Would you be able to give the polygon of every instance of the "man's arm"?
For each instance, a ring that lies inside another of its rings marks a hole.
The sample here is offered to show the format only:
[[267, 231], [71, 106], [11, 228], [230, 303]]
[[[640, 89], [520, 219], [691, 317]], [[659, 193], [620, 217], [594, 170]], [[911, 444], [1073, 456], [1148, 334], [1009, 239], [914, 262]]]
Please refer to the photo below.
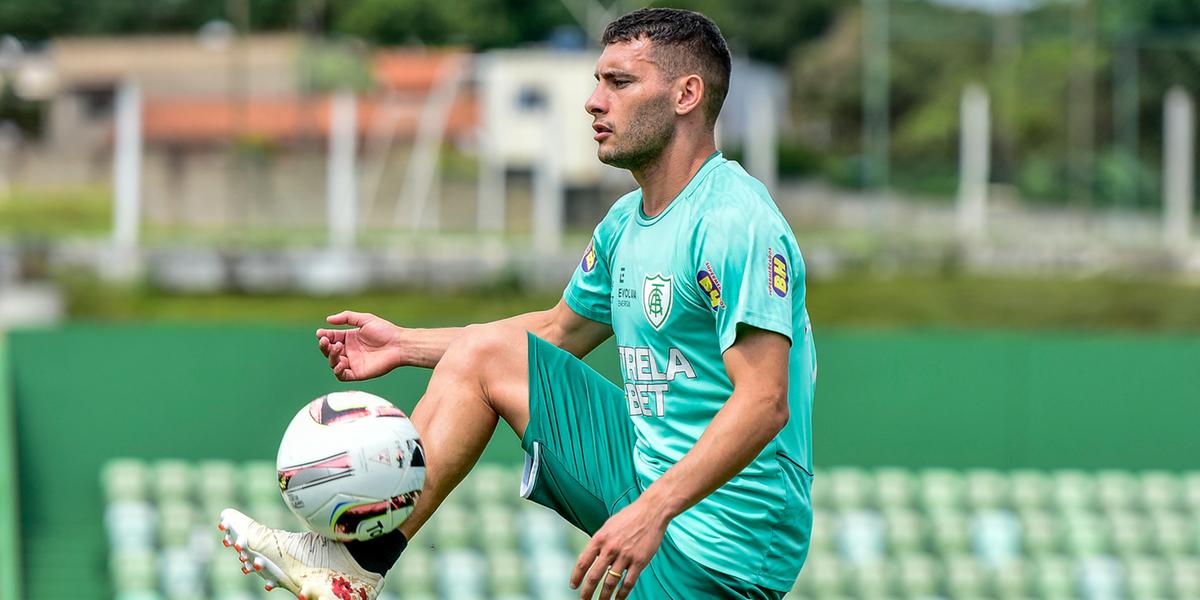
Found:
[[[328, 359], [336, 377], [344, 381], [362, 380], [380, 376], [399, 366], [414, 366], [434, 368], [451, 343], [468, 329], [461, 327], [421, 329], [401, 327], [372, 314], [345, 311], [326, 318], [330, 325], [351, 325], [351, 329], [320, 329], [316, 332], [319, 348]], [[519, 326], [579, 357], [587, 354], [612, 334], [608, 325], [582, 317], [561, 300], [549, 310], [526, 313], [495, 322]]]
[[735, 343], [722, 355], [726, 369], [735, 390], [692, 449], [660, 478], [646, 489], [637, 500], [611, 517], [592, 539], [581, 555], [571, 579], [572, 587], [585, 583], [581, 598], [591, 598], [598, 583], [604, 580], [601, 598], [609, 598], [617, 580], [606, 573], [611, 569], [616, 572], [628, 571], [617, 594], [618, 599], [625, 598], [660, 545], [668, 522], [713, 492], [747, 466], [786, 425], [789, 415], [787, 399], [789, 340], [781, 334], [748, 327], [739, 333]]

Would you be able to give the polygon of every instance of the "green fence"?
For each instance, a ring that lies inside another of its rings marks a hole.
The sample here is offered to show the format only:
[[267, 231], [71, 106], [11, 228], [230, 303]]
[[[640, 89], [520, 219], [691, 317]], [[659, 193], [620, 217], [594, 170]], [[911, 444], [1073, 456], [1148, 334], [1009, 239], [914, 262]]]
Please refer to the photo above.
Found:
[[[14, 402], [25, 582], [29, 599], [106, 598], [105, 542], [98, 477], [101, 464], [112, 457], [270, 459], [289, 419], [308, 400], [330, 390], [358, 388], [377, 393], [410, 409], [427, 381], [428, 371], [407, 368], [376, 382], [351, 385], [334, 381], [316, 349], [311, 328], [83, 326], [10, 333], [8, 365]], [[815, 424], [815, 455], [817, 468], [834, 464], [1018, 468], [1196, 468], [1200, 445], [1194, 426], [1200, 419], [1199, 338], [1110, 335], [1029, 335], [937, 332], [875, 333], [817, 330], [819, 372]], [[502, 425], [484, 460], [513, 461], [520, 459], [515, 437]], [[608, 343], [588, 358], [603, 374], [617, 377], [616, 350]], [[0, 574], [17, 567], [11, 560], [0, 562]], [[0, 592], [9, 593], [10, 577], [0, 579]], [[0, 519], [4, 509], [14, 498], [0, 498]], [[8, 545], [0, 537], [0, 559]], [[5, 388], [0, 367], [0, 401]]]

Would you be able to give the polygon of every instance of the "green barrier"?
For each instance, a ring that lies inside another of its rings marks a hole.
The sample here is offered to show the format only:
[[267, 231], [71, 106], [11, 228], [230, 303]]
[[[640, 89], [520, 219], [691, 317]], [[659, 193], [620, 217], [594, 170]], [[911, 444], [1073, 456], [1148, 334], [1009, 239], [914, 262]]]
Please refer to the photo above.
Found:
[[0, 330], [0, 598], [11, 599], [21, 598], [21, 560], [19, 538], [19, 518], [17, 465], [15, 453], [17, 441], [13, 420], [14, 408], [9, 377], [10, 364], [6, 352], [7, 339], [4, 332]]
[[[105, 598], [108, 594], [99, 468], [113, 457], [247, 460], [273, 458], [278, 441], [293, 414], [310, 399], [332, 390], [361, 389], [378, 394], [411, 411], [431, 372], [405, 368], [377, 381], [349, 385], [335, 381], [315, 346], [312, 328], [75, 325], [59, 329], [11, 332], [9, 358], [15, 402], [26, 598]], [[877, 333], [816, 330], [819, 366], [814, 443], [817, 468], [839, 465], [922, 467], [1195, 469], [1200, 443], [1193, 429], [1200, 420], [1200, 403], [1194, 402], [1200, 379], [1194, 358], [1200, 355], [1200, 337], [909, 332]], [[515, 437], [502, 423], [483, 460], [517, 464], [521, 456]], [[588, 359], [606, 377], [618, 377], [616, 351], [610, 340]]]

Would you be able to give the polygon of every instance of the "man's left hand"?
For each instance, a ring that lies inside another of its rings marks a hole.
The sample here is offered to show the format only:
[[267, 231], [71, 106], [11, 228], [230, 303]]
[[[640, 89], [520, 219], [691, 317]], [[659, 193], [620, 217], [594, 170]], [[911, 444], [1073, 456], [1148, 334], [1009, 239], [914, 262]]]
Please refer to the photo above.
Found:
[[[661, 545], [669, 519], [663, 514], [661, 509], [656, 510], [642, 498], [624, 508], [608, 519], [592, 538], [581, 554], [571, 577], [571, 588], [577, 588], [583, 583], [580, 599], [590, 600], [598, 585], [604, 583], [599, 598], [608, 600], [616, 589], [616, 600], [623, 600], [629, 595], [639, 576]], [[613, 573], [624, 574], [623, 578]]]

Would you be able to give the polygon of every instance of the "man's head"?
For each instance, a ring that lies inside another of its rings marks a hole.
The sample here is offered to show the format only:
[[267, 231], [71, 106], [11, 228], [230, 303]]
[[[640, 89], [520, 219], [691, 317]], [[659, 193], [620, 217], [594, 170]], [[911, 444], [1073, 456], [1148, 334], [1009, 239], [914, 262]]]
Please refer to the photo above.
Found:
[[717, 26], [702, 14], [678, 9], [653, 8], [637, 10], [608, 24], [602, 38], [604, 49], [597, 66], [598, 86], [585, 107], [593, 115], [600, 160], [617, 167], [635, 169], [646, 165], [659, 155], [675, 135], [678, 127], [697, 127], [711, 133], [728, 89], [731, 66], [730, 52]]

